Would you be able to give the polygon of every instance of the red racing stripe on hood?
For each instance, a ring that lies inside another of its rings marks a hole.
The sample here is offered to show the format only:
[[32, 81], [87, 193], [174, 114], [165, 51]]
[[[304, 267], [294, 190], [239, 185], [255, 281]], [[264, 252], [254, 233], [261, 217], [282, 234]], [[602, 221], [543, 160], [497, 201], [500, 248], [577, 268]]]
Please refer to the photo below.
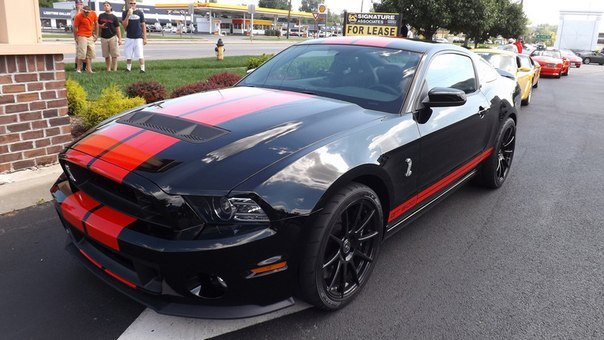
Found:
[[289, 92], [281, 92], [275, 93], [269, 92], [263, 95], [232, 102], [226, 103], [222, 105], [215, 106], [189, 114], [180, 116], [183, 118], [197, 122], [212, 125], [216, 125], [245, 115], [266, 109], [275, 106], [299, 101], [313, 97], [312, 95]]
[[145, 131], [145, 132], [126, 141], [101, 156], [101, 158], [94, 162], [90, 169], [94, 171], [101, 171], [115, 181], [121, 183], [126, 175], [137, 167], [153, 158], [156, 154], [177, 143], [179, 139], [161, 134], [151, 131]]
[[103, 207], [95, 211], [87, 218], [85, 222], [89, 236], [95, 240], [117, 251], [119, 251], [118, 237], [122, 230], [135, 221], [136, 221], [136, 218], [124, 214], [106, 206]]
[[247, 87], [239, 87], [235, 90], [231, 88], [217, 91], [212, 91], [201, 93], [191, 96], [177, 98], [160, 104], [161, 105], [147, 107], [145, 110], [172, 116], [179, 116], [202, 109], [207, 106], [218, 106], [223, 102], [228, 102], [255, 96], [265, 93], [266, 89]]
[[360, 45], [376, 47], [385, 47], [391, 44], [394, 41], [387, 39], [381, 39], [363, 38], [358, 39], [360, 40], [354, 41], [354, 45]]
[[120, 124], [111, 124], [95, 132], [81, 140], [73, 147], [74, 149], [95, 157], [129, 137], [141, 131], [140, 128], [132, 126]]

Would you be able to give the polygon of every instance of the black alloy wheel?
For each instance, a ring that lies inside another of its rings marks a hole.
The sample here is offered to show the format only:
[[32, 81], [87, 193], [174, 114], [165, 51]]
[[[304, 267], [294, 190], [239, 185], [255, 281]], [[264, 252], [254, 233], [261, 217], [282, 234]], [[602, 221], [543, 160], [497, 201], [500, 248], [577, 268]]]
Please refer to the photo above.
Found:
[[315, 225], [306, 258], [302, 266], [301, 286], [306, 299], [320, 309], [329, 310], [339, 309], [351, 301], [359, 292], [366, 283], [374, 267], [382, 240], [383, 226], [383, 217], [381, 205], [377, 196], [369, 187], [356, 183], [352, 183], [332, 196], [319, 216]]
[[509, 174], [511, 167], [515, 149], [516, 127], [514, 120], [511, 118], [507, 118], [500, 128], [492, 154], [485, 160], [476, 179], [478, 183], [486, 187], [495, 189], [501, 187]]
[[510, 170], [515, 149], [515, 125], [508, 125], [504, 131], [497, 154], [498, 164], [496, 169], [497, 173], [497, 180], [502, 183], [506, 178]]

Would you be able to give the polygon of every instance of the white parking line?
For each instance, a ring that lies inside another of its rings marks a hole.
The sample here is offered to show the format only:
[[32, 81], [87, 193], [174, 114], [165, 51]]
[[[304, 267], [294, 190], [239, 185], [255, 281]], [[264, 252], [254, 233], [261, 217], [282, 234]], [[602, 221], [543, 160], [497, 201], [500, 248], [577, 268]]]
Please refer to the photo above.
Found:
[[295, 305], [272, 313], [250, 318], [234, 320], [208, 320], [168, 316], [159, 314], [149, 309], [144, 310], [141, 314], [125, 331], [117, 340], [160, 339], [205, 339], [234, 331], [287, 315], [292, 314], [311, 307], [311, 306], [303, 302], [297, 301]]

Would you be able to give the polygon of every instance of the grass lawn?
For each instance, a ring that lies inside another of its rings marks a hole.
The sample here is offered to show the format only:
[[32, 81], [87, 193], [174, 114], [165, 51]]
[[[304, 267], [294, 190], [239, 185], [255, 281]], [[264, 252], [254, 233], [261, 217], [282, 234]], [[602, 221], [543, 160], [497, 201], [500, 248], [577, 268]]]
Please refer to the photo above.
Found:
[[75, 73], [73, 60], [65, 60], [65, 66], [67, 78], [77, 81], [87, 91], [89, 100], [95, 100], [100, 94], [103, 89], [112, 84], [116, 84], [123, 89], [131, 83], [142, 81], [157, 81], [164, 85], [168, 96], [174, 88], [206, 80], [211, 74], [226, 72], [236, 73], [242, 76], [246, 74], [246, 67], [249, 56], [235, 56], [231, 57], [225, 57], [223, 61], [217, 61], [215, 57], [193, 59], [171, 60], [154, 60], [146, 61], [146, 73], [140, 74], [138, 61], [133, 62], [132, 72], [125, 72], [125, 61], [118, 62], [118, 72], [105, 72], [105, 62], [93, 62], [93, 68], [94, 74], [80, 73]]

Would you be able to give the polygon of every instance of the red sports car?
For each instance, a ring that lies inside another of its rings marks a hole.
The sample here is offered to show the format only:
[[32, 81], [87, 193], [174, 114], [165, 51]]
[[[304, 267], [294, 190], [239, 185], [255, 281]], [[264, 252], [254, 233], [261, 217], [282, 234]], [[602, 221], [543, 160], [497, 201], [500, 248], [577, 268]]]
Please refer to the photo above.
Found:
[[536, 50], [532, 52], [530, 56], [541, 65], [541, 75], [549, 75], [554, 76], [559, 79], [561, 75], [568, 75], [570, 65], [570, 61], [565, 57], [563, 57], [560, 51], [556, 49], [549, 49], [545, 50]]
[[565, 57], [569, 60], [571, 65], [577, 68], [581, 67], [581, 66], [583, 62], [581, 57], [577, 55], [572, 51], [570, 50], [569, 50], [564, 49], [560, 50], [563, 57]]

